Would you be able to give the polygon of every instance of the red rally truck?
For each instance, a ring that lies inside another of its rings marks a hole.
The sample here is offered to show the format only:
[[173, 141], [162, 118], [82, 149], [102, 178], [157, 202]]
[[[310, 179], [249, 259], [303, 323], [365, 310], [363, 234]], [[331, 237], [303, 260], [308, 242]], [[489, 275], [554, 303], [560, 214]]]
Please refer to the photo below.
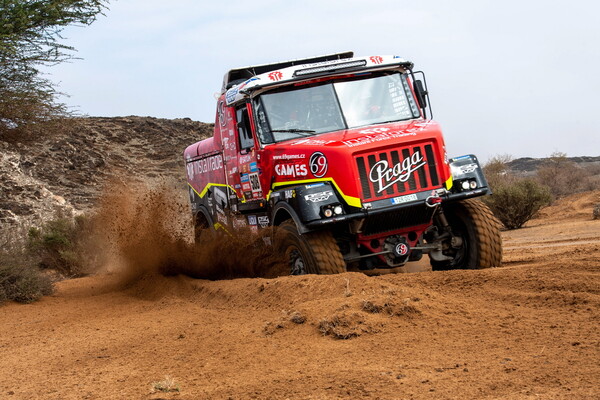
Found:
[[496, 267], [501, 263], [502, 248], [499, 226], [489, 209], [476, 198], [491, 193], [476, 156], [468, 155], [448, 159], [440, 126], [432, 120], [423, 72], [414, 72], [412, 63], [397, 56], [378, 56], [356, 57], [348, 52], [327, 56], [233, 69], [226, 73], [217, 106], [214, 136], [191, 145], [184, 152], [190, 197], [197, 238], [203, 229], [228, 230], [246, 226], [255, 231], [264, 227], [272, 230], [273, 250], [284, 253], [292, 274], [325, 273], [400, 267], [427, 254], [433, 269], [476, 268]]

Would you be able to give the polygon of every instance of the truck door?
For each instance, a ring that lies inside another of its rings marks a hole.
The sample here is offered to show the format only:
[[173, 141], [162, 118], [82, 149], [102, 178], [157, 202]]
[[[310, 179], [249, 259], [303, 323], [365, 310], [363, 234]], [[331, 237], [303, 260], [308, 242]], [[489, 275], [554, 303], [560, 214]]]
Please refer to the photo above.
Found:
[[[256, 147], [251, 125], [247, 104], [243, 104], [235, 107], [235, 144], [235, 155], [231, 154], [231, 161], [237, 160], [237, 163], [233, 162], [229, 165], [227, 171], [229, 175], [228, 178], [232, 185], [236, 190], [238, 201], [247, 205], [254, 202], [258, 202], [264, 199], [264, 197], [259, 177], [260, 171], [257, 161]], [[232, 149], [232, 143], [229, 143], [229, 148]]]

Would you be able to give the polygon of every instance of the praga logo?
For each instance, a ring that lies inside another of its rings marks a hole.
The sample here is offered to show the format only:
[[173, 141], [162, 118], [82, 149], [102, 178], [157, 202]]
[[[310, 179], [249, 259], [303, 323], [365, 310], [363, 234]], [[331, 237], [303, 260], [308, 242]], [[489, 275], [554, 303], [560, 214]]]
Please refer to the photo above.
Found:
[[268, 74], [269, 79], [273, 81], [278, 81], [282, 79], [283, 78], [283, 74], [279, 71], [275, 71]]
[[307, 176], [308, 174], [307, 166], [304, 164], [276, 164], [274, 169], [276, 174], [280, 176], [296, 177], [303, 176]]
[[376, 188], [378, 193], [379, 193], [398, 182], [406, 182], [410, 177], [412, 173], [426, 164], [426, 162], [421, 155], [419, 151], [415, 151], [415, 153], [411, 156], [404, 159], [401, 162], [390, 167], [387, 160], [381, 160], [378, 162], [371, 168], [369, 176], [370, 181], [378, 185]]
[[327, 159], [323, 153], [319, 152], [315, 152], [310, 156], [309, 163], [311, 172], [315, 177], [320, 178], [324, 176], [327, 173], [328, 165]]

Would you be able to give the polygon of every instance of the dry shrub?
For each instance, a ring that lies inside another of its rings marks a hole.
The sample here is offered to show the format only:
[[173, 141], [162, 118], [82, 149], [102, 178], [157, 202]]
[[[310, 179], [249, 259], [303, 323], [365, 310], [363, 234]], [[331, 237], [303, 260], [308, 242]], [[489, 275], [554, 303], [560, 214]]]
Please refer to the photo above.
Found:
[[583, 168], [568, 159], [565, 153], [555, 152], [548, 159], [537, 171], [537, 181], [541, 184], [548, 186], [552, 195], [556, 198], [561, 198], [576, 193], [592, 190], [598, 188], [598, 182], [593, 179], [594, 172], [594, 168]]
[[7, 301], [14, 301], [24, 303], [29, 303], [40, 299], [42, 296], [51, 294], [53, 290], [52, 280], [37, 267], [37, 260], [30, 255], [26, 250], [25, 245], [25, 241], [21, 232], [17, 228], [17, 232], [12, 232], [4, 231], [0, 232], [0, 303]]
[[84, 216], [73, 218], [57, 213], [54, 219], [48, 221], [39, 228], [32, 227], [29, 231], [29, 237], [28, 248], [40, 258], [39, 264], [40, 268], [54, 270], [67, 277], [77, 277], [82, 276], [89, 272], [90, 256], [86, 250], [86, 244], [92, 230], [90, 220]]
[[536, 215], [542, 207], [549, 205], [552, 199], [548, 188], [529, 178], [508, 178], [502, 183], [496, 183], [496, 186], [492, 188], [494, 195], [485, 197], [483, 200], [507, 229], [516, 229], [520, 228], [528, 221]]
[[516, 229], [521, 227], [528, 221], [536, 215], [542, 207], [549, 205], [552, 199], [549, 188], [541, 184], [535, 179], [516, 176], [509, 171], [507, 164], [512, 158], [507, 155], [493, 157], [484, 167], [485, 174], [489, 184], [493, 192], [493, 196], [485, 196], [482, 200], [492, 211], [507, 229]]

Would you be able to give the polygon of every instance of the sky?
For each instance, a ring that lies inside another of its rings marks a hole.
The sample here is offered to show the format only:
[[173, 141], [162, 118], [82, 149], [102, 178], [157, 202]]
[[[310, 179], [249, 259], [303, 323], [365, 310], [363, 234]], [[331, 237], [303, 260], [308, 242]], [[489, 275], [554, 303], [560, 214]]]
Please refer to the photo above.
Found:
[[78, 60], [46, 68], [46, 75], [69, 97], [61, 99], [79, 113], [94, 116], [150, 116], [162, 118], [189, 118], [204, 122], [215, 122], [216, 99], [224, 75], [229, 69], [353, 50], [357, 56], [398, 55], [413, 62], [416, 70], [425, 71], [435, 120], [442, 125], [449, 157], [475, 153], [484, 162], [497, 155], [510, 155], [514, 157], [544, 157], [558, 151], [571, 156], [600, 156], [600, 100], [600, 3], [592, 0], [546, 1], [530, 0], [429, 0], [425, 1], [385, 0], [300, 0], [296, 1], [258, 0], [201, 1], [195, 0], [118, 0], [110, 2], [109, 9], [90, 27], [69, 27], [63, 33], [64, 43], [76, 48]]

